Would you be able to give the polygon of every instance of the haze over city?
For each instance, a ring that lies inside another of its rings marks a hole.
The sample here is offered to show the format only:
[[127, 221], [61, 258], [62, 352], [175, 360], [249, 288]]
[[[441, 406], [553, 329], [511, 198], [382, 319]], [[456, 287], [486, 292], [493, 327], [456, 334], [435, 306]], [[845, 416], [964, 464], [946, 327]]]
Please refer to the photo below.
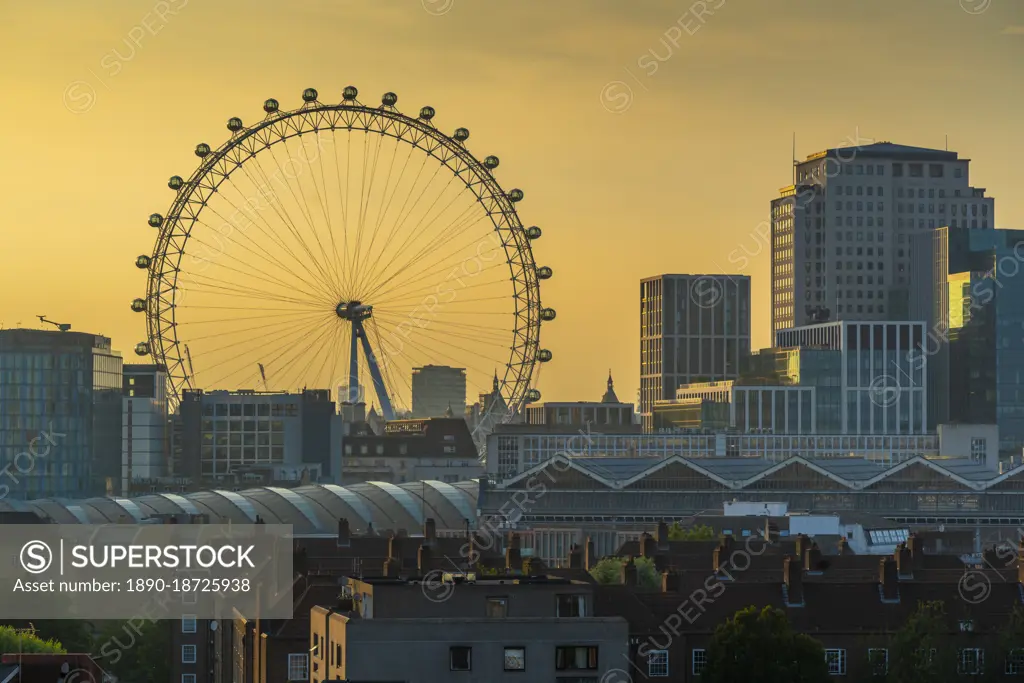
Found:
[[1024, 226], [1021, 165], [1019, 65], [1024, 54], [1024, 4], [1018, 0], [967, 2], [713, 2], [698, 20], [684, 3], [583, 2], [493, 4], [468, 2], [316, 3], [169, 1], [155, 10], [145, 3], [3, 3], [0, 37], [5, 58], [3, 128], [3, 247], [0, 251], [0, 320], [6, 328], [36, 326], [39, 313], [79, 330], [106, 334], [126, 356], [146, 332], [128, 302], [145, 294], [145, 277], [131, 265], [138, 254], [150, 253], [155, 236], [145, 217], [169, 206], [168, 176], [188, 176], [196, 166], [196, 143], [221, 144], [228, 116], [256, 122], [267, 97], [298, 107], [302, 88], [315, 87], [335, 100], [344, 86], [355, 84], [366, 102], [392, 90], [409, 111], [431, 104], [440, 129], [470, 128], [473, 153], [500, 155], [499, 181], [526, 193], [518, 209], [525, 224], [543, 227], [536, 260], [556, 273], [543, 287], [543, 303], [558, 309], [558, 321], [544, 327], [541, 344], [555, 353], [537, 384], [546, 399], [596, 399], [610, 367], [621, 399], [632, 401], [638, 385], [638, 279], [664, 272], [739, 272], [752, 277], [753, 347], [769, 346], [769, 258], [765, 246], [770, 200], [790, 181], [794, 131], [797, 159], [830, 147], [884, 141], [952, 150], [972, 160], [972, 184], [998, 199], [997, 229]]

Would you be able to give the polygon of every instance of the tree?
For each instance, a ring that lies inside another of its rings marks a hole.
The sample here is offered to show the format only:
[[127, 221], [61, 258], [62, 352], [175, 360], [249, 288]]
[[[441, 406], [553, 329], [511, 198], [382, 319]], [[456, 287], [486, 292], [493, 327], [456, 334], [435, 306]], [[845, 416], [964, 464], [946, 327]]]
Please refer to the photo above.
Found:
[[105, 627], [99, 636], [93, 657], [107, 672], [115, 674], [119, 679], [136, 683], [167, 683], [167, 660], [171, 656], [172, 640], [171, 628], [175, 622], [167, 620], [153, 622], [149, 621], [130, 620], [106, 622]]
[[714, 540], [715, 536], [715, 532], [712, 527], [704, 525], [683, 528], [678, 522], [674, 522], [669, 528], [668, 532], [670, 541], [701, 541]]
[[[627, 559], [619, 557], [606, 557], [599, 561], [590, 571], [591, 576], [600, 584], [607, 585], [622, 584], [622, 569]], [[661, 584], [660, 574], [651, 558], [637, 557], [632, 560], [636, 566], [639, 585], [646, 588], [660, 588]]]
[[24, 630], [18, 630], [9, 626], [0, 626], [0, 654], [37, 653], [51, 653], [62, 654], [67, 652], [61, 643], [53, 640], [43, 640], [32, 632]]
[[715, 630], [707, 649], [707, 666], [701, 678], [702, 683], [825, 683], [831, 680], [822, 645], [811, 637], [793, 631], [784, 612], [776, 608], [766, 607], [759, 611], [752, 606], [738, 612]]
[[957, 679], [957, 648], [950, 642], [948, 621], [944, 603], [940, 601], [921, 602], [904, 624], [893, 636], [890, 642], [888, 657], [888, 675], [886, 679], [889, 683], [940, 683]]

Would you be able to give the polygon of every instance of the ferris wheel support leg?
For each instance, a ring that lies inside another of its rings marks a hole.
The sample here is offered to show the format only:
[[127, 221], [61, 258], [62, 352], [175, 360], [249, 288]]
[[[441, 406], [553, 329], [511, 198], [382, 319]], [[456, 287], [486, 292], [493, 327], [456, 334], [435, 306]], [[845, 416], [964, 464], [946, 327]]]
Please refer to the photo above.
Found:
[[358, 336], [362, 339], [362, 344], [377, 397], [381, 404], [382, 413], [386, 421], [394, 420], [395, 416], [387, 390], [375, 356], [361, 324], [358, 321], [354, 323], [359, 332]]
[[361, 327], [353, 323], [352, 332], [350, 354], [349, 396], [348, 401], [353, 404], [359, 401], [358, 370], [358, 338], [361, 332]]

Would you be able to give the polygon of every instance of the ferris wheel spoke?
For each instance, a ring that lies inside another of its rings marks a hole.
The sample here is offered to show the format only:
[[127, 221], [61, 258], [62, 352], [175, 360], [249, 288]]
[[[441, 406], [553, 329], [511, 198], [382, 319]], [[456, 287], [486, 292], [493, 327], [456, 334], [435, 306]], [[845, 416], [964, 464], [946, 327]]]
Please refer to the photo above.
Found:
[[[418, 223], [406, 237], [384, 265], [379, 274], [377, 273], [376, 266], [370, 279], [371, 282], [376, 282], [387, 274], [390, 267], [398, 263], [407, 248], [416, 243], [421, 236], [428, 232], [424, 230], [421, 234]], [[479, 215], [479, 207], [474, 204], [469, 204], [450, 224], [465, 223], [473, 224], [487, 218], [487, 215]], [[438, 244], [444, 240], [443, 233], [429, 242], [425, 249], [429, 250], [431, 244]], [[400, 273], [404, 269], [400, 268], [395, 272]], [[415, 256], [405, 263], [415, 260]], [[417, 255], [425, 250], [421, 249]]]
[[[445, 306], [457, 302], [461, 303], [468, 300], [459, 295], [470, 290], [476, 290], [484, 287], [488, 287], [495, 291], [499, 291], [499, 287], [507, 287], [508, 279], [493, 280], [469, 284], [459, 287], [449, 286], [443, 290], [445, 295], [452, 295], [449, 301], [441, 301], [442, 285], [432, 284], [417, 289], [397, 291], [388, 298], [374, 297], [375, 310], [379, 308], [389, 309], [395, 306], [411, 305], [417, 308], [430, 304], [430, 310], [439, 306]], [[508, 300], [508, 294], [504, 292], [493, 300], [503, 299]]]
[[[319, 301], [330, 305], [330, 300], [325, 297], [323, 293], [317, 294], [297, 287], [293, 284], [287, 283], [267, 273], [236, 257], [234, 260], [243, 266], [248, 267], [248, 271], [233, 268], [219, 261], [215, 262], [207, 261], [217, 267], [246, 276], [256, 275], [260, 277], [260, 281], [273, 283], [283, 286], [286, 290], [290, 290], [307, 295], [312, 301]], [[210, 246], [198, 239], [197, 243], [203, 246]]]
[[[459, 275], [458, 268], [452, 268], [451, 258], [445, 258], [438, 262], [440, 266], [428, 271], [420, 271], [417, 277], [402, 281], [380, 291], [375, 291], [373, 301], [383, 303], [394, 299], [389, 297], [405, 296], [420, 292], [432, 290], [440, 296], [443, 289], [446, 294], [495, 283], [494, 281], [466, 284], [463, 278], [470, 279], [475, 279], [485, 272], [494, 269], [502, 269], [508, 265], [504, 262], [496, 262], [489, 266], [482, 266], [479, 270], [472, 273], [465, 272]], [[436, 283], [429, 286], [413, 290], [405, 289], [428, 279], [432, 279], [443, 273], [447, 273], [444, 282], [446, 286]], [[496, 282], [507, 284], [508, 278]]]
[[[405, 407], [411, 409], [411, 399], [412, 395], [411, 378], [406, 379], [402, 371], [396, 365], [392, 364], [390, 358], [382, 341], [378, 323], [372, 319], [370, 328], [375, 341], [374, 348], [379, 361], [378, 365], [387, 391], [393, 403], [397, 400], [404, 400], [408, 397], [408, 402]], [[408, 389], [408, 393], [399, 394], [399, 387], [395, 379], [396, 375], [402, 381], [404, 388]]]
[[[327, 292], [322, 286], [318, 286], [310, 282], [293, 271], [257, 242], [247, 235], [247, 230], [243, 227], [235, 230], [232, 222], [224, 218], [215, 208], [210, 208], [212, 212], [223, 220], [225, 225], [231, 226], [232, 230], [225, 234], [215, 230], [206, 223], [197, 218], [197, 222], [224, 238], [271, 263], [314, 290], [322, 290], [326, 296]], [[268, 232], [260, 225], [250, 219], [247, 215], [222, 193], [227, 203], [235, 210], [233, 215], [244, 215], [260, 232], [269, 237], [276, 247], [282, 250], [289, 255], [301, 266], [305, 265], [294, 254], [272, 231]], [[258, 248], [259, 252], [244, 245], [232, 236], [240, 232], [243, 236], [248, 237], [248, 241]], [[266, 225], [266, 222], [258, 211], [252, 214]], [[234, 183], [227, 183], [237, 193], [242, 194]]]
[[[190, 276], [199, 287], [187, 291], [196, 291], [201, 288], [207, 288], [235, 294], [248, 296], [253, 299], [260, 299], [300, 305], [311, 305], [312, 302], [300, 299], [284, 296], [276, 292], [269, 291], [247, 285], [234, 287], [229, 285], [216, 284], [210, 277], [200, 274], [191, 274]], [[213, 282], [205, 282], [209, 279]]]
[[[384, 186], [381, 192], [380, 203], [377, 212], [377, 217], [374, 223], [369, 245], [367, 249], [367, 261], [373, 256], [373, 248], [380, 229], [384, 221], [394, 195], [398, 190], [414, 148], [409, 145], [408, 154], [390, 198], [387, 196], [393, 174], [399, 146], [396, 142], [393, 146], [392, 156]], [[372, 273], [377, 262], [374, 258], [366, 272]]]
[[298, 386], [300, 382], [305, 383], [310, 380], [314, 381], [314, 388], [330, 388], [320, 386], [321, 374], [310, 375], [309, 370], [323, 353], [325, 363], [332, 354], [332, 350], [337, 354], [337, 341], [340, 325], [332, 325], [324, 330], [324, 334], [308, 348], [306, 352], [296, 357], [291, 365], [292, 368], [298, 368], [303, 358], [309, 357], [306, 363], [296, 374], [285, 374], [286, 384], [291, 381], [293, 386]]
[[[258, 364], [261, 363], [267, 368], [271, 367], [270, 363], [262, 363], [266, 356], [291, 348], [295, 348], [296, 344], [309, 337], [318, 326], [323, 327], [315, 323], [308, 323], [302, 327], [288, 328], [272, 333], [255, 336], [235, 344], [231, 344], [206, 352], [206, 356], [211, 356], [216, 352], [231, 348], [232, 352], [222, 363], [211, 363], [210, 370], [223, 366], [234, 368], [207, 386], [215, 387], [222, 384], [244, 372], [251, 373], [242, 379], [248, 380], [258, 374]], [[269, 351], [257, 357], [245, 352], [250, 347], [254, 350], [263, 351], [280, 342]]]
[[[322, 313], [313, 314], [307, 313], [300, 316], [292, 316], [292, 319], [279, 321], [250, 327], [229, 330], [192, 338], [191, 341], [196, 342], [206, 339], [217, 338], [225, 338], [240, 334], [246, 334], [252, 331], [270, 328], [274, 328], [293, 325], [307, 319], [324, 317]], [[237, 322], [238, 319], [220, 321], [221, 323], [228, 322]], [[192, 325], [196, 323], [183, 323], [182, 326]]]
[[[507, 339], [503, 341], [488, 340], [478, 334], [466, 331], [460, 332], [452, 331], [446, 324], [443, 330], [439, 330], [435, 327], [428, 324], [421, 326], [416, 326], [416, 332], [418, 336], [423, 336], [441, 342], [448, 342], [452, 338], [465, 340], [484, 347], [496, 347], [505, 351], [509, 351], [509, 343]], [[475, 351], [449, 344], [452, 348], [484, 358], [488, 360], [493, 360], [493, 356], [485, 355]], [[398, 318], [399, 323], [404, 319]]]
[[[297, 224], [292, 218], [290, 213], [278, 198], [277, 192], [273, 188], [273, 184], [267, 176], [257, 157], [253, 170], [262, 178], [262, 183], [253, 183], [264, 188], [271, 188], [273, 200], [269, 204], [274, 212], [308, 258], [310, 262], [307, 266], [311, 265], [318, 271], [324, 285], [329, 291], [333, 289], [333, 280], [314, 255], [312, 250], [302, 236]], [[278, 172], [283, 175], [280, 165], [272, 153], [273, 145], [270, 149], [271, 158], [277, 166]], [[286, 179], [285, 184], [294, 200], [294, 193]], [[241, 168], [245, 169], [244, 163]]]
[[[215, 353], [229, 349], [235, 349], [241, 344], [250, 344], [269, 337], [273, 337], [278, 334], [278, 329], [304, 330], [313, 328], [324, 320], [326, 316], [321, 315], [317, 316], [307, 316], [301, 319], [290, 321], [281, 321], [261, 328], [272, 330], [259, 334], [247, 334], [243, 340], [230, 340], [223, 344], [215, 347], [201, 349], [205, 353]], [[202, 338], [220, 338], [224, 339], [238, 333], [235, 331], [227, 331], [217, 335], [213, 335]]]
[[[453, 235], [447, 236], [441, 235], [404, 262], [400, 262], [397, 257], [386, 265], [381, 275], [381, 279], [372, 291], [378, 291], [409, 270], [428, 255], [433, 253], [445, 243], [455, 239], [486, 218], [485, 216], [468, 221]], [[457, 255], [464, 253], [465, 249], [475, 242], [478, 246], [477, 251], [479, 251], [480, 239], [474, 238], [448, 252], [438, 262], [443, 263], [447, 262]], [[465, 254], [466, 260], [473, 258], [473, 254]], [[387, 275], [393, 266], [395, 271]], [[413, 274], [420, 273], [415, 270]]]
[[[464, 330], [477, 332], [486, 336], [490, 334], [500, 335], [506, 342], [514, 331], [508, 327], [499, 325], [485, 326], [472, 323], [457, 322], [448, 320], [444, 323], [446, 327], [452, 327]], [[386, 316], [390, 319], [394, 319], [394, 314], [386, 311], [380, 316]], [[411, 314], [403, 317], [407, 320], [412, 319]]]
[[267, 369], [272, 368], [275, 373], [283, 373], [283, 383], [287, 386], [294, 376], [301, 378], [301, 373], [295, 374], [296, 364], [302, 361], [298, 359], [306, 357], [314, 346], [317, 346], [337, 328], [333, 325], [324, 325], [320, 331], [282, 351], [278, 356], [264, 364]]

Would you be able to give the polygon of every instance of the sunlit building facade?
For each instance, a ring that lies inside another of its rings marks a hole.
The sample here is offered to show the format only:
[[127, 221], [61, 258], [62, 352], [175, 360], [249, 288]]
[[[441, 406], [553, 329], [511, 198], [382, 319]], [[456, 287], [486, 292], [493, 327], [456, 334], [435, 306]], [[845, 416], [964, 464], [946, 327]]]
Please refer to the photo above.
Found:
[[112, 350], [110, 338], [80, 332], [14, 329], [0, 331], [0, 465], [4, 473], [0, 488], [3, 495], [21, 499], [116, 494], [121, 486], [121, 419], [122, 359], [119, 352]]

